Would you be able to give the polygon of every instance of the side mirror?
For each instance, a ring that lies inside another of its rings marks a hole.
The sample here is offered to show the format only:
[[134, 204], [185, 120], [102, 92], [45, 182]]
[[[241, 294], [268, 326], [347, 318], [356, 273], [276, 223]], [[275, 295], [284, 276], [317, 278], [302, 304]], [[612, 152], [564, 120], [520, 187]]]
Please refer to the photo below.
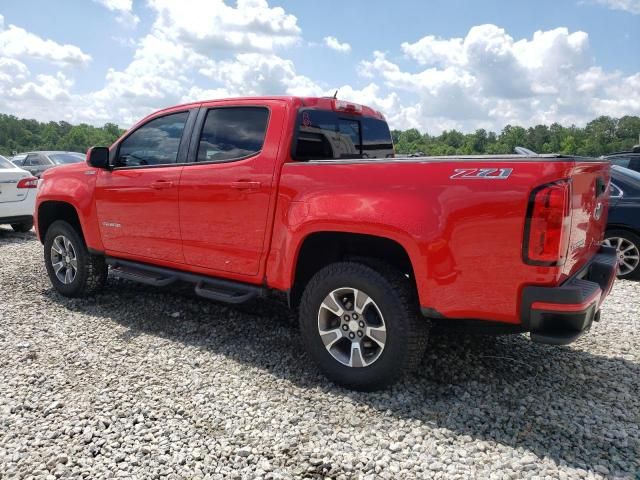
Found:
[[110, 169], [109, 160], [109, 149], [106, 147], [93, 147], [88, 150], [87, 156], [87, 161], [88, 165], [95, 168], [106, 169]]

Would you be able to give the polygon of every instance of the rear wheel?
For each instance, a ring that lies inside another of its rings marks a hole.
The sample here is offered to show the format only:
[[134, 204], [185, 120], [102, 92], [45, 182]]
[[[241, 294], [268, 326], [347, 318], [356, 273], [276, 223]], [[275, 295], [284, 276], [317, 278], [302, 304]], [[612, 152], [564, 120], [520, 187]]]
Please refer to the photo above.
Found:
[[63, 221], [55, 221], [47, 231], [44, 244], [45, 265], [52, 284], [57, 291], [66, 297], [80, 297], [89, 295], [99, 290], [106, 282], [108, 268], [103, 257], [90, 254], [82, 238], [73, 226]]
[[413, 287], [408, 279], [391, 267], [378, 271], [360, 263], [334, 263], [319, 271], [311, 280], [304, 291], [300, 308], [300, 324], [303, 340], [310, 355], [327, 377], [340, 385], [356, 390], [371, 391], [380, 389], [390, 385], [417, 366], [421, 359], [426, 345], [428, 324], [426, 320], [418, 317], [418, 304]]
[[640, 279], [640, 237], [632, 232], [621, 230], [611, 230], [606, 232], [605, 236], [604, 245], [616, 248], [618, 259], [618, 278], [627, 279]]
[[30, 231], [33, 227], [33, 221], [25, 221], [27, 222], [23, 222], [12, 224], [11, 225], [12, 229], [16, 232], [21, 233], [25, 233]]

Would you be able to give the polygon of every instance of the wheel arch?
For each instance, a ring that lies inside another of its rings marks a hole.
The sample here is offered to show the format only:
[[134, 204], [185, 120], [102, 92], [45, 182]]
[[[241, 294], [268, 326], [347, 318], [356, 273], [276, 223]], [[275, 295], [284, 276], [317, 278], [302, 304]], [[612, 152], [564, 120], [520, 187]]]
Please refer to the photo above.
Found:
[[324, 230], [311, 232], [301, 239], [292, 262], [291, 285], [289, 292], [289, 302], [292, 307], [297, 307], [305, 287], [314, 274], [329, 264], [342, 261], [354, 261], [369, 265], [374, 268], [382, 262], [393, 267], [410, 278], [415, 288], [417, 288], [415, 271], [409, 252], [400, 241], [389, 237], [366, 233]]
[[75, 228], [84, 242], [85, 240], [83, 230], [79, 215], [77, 209], [69, 202], [53, 200], [43, 201], [38, 207], [37, 218], [37, 227], [38, 233], [41, 243], [44, 243], [47, 231], [52, 224], [56, 221], [61, 220], [65, 221]]
[[605, 238], [607, 232], [615, 230], [619, 230], [626, 231], [635, 235], [640, 236], [640, 229], [632, 227], [632, 226], [625, 224], [608, 224], [605, 231]]

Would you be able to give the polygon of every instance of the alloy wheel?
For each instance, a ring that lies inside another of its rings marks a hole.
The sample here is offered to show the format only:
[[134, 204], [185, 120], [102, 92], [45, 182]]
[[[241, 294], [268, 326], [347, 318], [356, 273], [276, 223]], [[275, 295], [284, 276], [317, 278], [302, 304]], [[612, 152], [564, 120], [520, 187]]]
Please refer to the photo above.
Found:
[[387, 339], [387, 334], [385, 321], [380, 309], [372, 298], [364, 292], [355, 288], [345, 287], [334, 290], [327, 295], [320, 306], [318, 314], [318, 332], [325, 347], [335, 360], [346, 366], [357, 368], [367, 367], [375, 362], [381, 355], [385, 347]]
[[60, 282], [66, 285], [71, 284], [74, 280], [77, 274], [78, 268], [77, 257], [75, 249], [70, 240], [65, 235], [59, 235], [53, 239], [51, 250], [51, 262], [55, 275]]
[[621, 237], [612, 237], [607, 239], [602, 243], [607, 246], [616, 248], [618, 260], [618, 275], [627, 275], [636, 269], [640, 263], [640, 252], [637, 245], [626, 239]]

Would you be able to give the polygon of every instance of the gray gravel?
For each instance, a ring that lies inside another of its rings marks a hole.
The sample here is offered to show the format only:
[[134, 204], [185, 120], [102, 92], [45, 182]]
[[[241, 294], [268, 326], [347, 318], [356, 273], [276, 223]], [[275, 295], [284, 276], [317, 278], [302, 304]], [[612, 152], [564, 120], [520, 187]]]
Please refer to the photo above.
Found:
[[67, 300], [52, 291], [41, 262], [41, 246], [32, 234], [16, 234], [0, 226], [0, 478], [339, 478], [476, 478], [489, 479], [640, 478], [640, 283], [618, 282], [603, 311], [603, 320], [575, 345], [563, 349], [532, 344], [523, 336], [488, 339], [446, 335], [432, 341], [420, 371], [385, 393], [368, 394], [354, 393], [331, 385], [315, 370], [304, 353], [290, 314], [267, 301], [240, 308], [227, 307], [196, 298], [186, 289], [176, 292], [162, 291], [110, 278], [106, 292], [88, 300]]

